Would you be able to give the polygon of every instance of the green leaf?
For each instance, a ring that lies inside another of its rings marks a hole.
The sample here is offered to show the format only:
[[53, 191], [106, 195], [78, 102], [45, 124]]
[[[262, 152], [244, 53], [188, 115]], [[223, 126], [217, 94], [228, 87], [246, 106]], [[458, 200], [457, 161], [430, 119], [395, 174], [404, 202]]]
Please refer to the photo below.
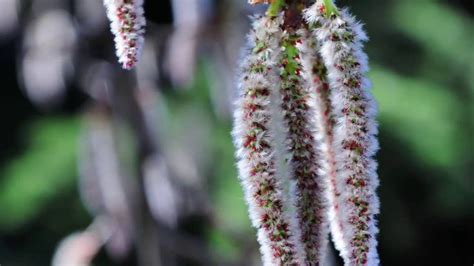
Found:
[[[474, 44], [474, 22], [466, 16], [450, 7], [436, 1], [406, 1], [396, 1], [393, 9], [393, 19], [397, 28], [421, 44], [430, 55], [433, 61], [441, 61], [445, 66], [444, 71], [458, 78], [457, 72], [473, 73], [474, 69], [474, 54], [472, 51]], [[474, 82], [473, 75], [466, 74], [465, 76], [471, 87], [471, 91], [474, 90]], [[431, 68], [427, 65], [427, 69]]]
[[3, 216], [0, 220], [0, 229], [11, 229], [22, 225], [32, 219], [56, 194], [75, 185], [74, 178], [76, 171], [76, 141], [79, 130], [78, 122], [75, 118], [57, 117], [35, 121], [27, 131], [29, 142], [27, 149], [20, 155], [12, 160], [0, 170], [2, 178], [0, 184], [0, 212]]
[[381, 126], [385, 127], [397, 137], [408, 143], [413, 149], [422, 162], [448, 169], [456, 168], [463, 159], [463, 151], [468, 145], [468, 140], [458, 125], [463, 122], [460, 103], [448, 89], [425, 81], [399, 76], [388, 71], [376, 67], [369, 73], [374, 85], [373, 92], [379, 104]]

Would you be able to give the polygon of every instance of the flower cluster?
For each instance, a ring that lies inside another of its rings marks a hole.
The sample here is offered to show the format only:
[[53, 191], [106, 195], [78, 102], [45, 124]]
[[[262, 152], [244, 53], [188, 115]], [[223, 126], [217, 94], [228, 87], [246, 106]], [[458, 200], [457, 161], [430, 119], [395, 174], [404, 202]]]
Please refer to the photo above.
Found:
[[237, 103], [233, 135], [237, 149], [239, 172], [249, 207], [250, 216], [254, 227], [258, 228], [258, 236], [265, 265], [300, 265], [296, 243], [295, 234], [291, 232], [291, 221], [289, 216], [285, 211], [288, 207], [288, 200], [283, 191], [283, 175], [277, 171], [279, 167], [275, 147], [276, 136], [270, 132], [274, 119], [272, 115], [274, 107], [272, 96], [278, 88], [277, 59], [281, 53], [278, 41], [282, 33], [280, 27], [280, 18], [261, 17], [255, 20], [250, 37], [251, 48], [243, 63], [240, 84], [240, 97]]
[[327, 15], [324, 3], [317, 1], [306, 13], [309, 23], [313, 25], [315, 38], [321, 44], [320, 51], [327, 73], [331, 92], [330, 97], [332, 113], [336, 122], [333, 132], [333, 140], [332, 145], [335, 153], [336, 173], [336, 181], [335, 217], [339, 227], [333, 234], [336, 245], [345, 261], [346, 265], [378, 265], [378, 260], [376, 248], [377, 243], [375, 238], [377, 231], [374, 215], [379, 213], [379, 203], [376, 193], [378, 182], [376, 171], [376, 163], [373, 157], [379, 145], [376, 138], [377, 130], [377, 125], [375, 121], [376, 109], [376, 104], [369, 90], [371, 84], [365, 76], [368, 69], [367, 58], [366, 54], [362, 51], [363, 43], [367, 38], [360, 24], [345, 10]]
[[326, 204], [323, 196], [324, 190], [322, 181], [318, 171], [320, 167], [320, 156], [315, 140], [315, 122], [313, 118], [313, 109], [311, 103], [311, 97], [312, 93], [305, 83], [301, 59], [303, 55], [297, 47], [302, 48], [304, 32], [293, 32], [293, 30], [286, 30], [282, 36], [280, 45], [282, 50], [282, 55], [280, 59], [280, 82], [279, 86], [280, 96], [280, 102], [286, 134], [286, 149], [289, 154], [289, 166], [290, 178], [295, 180], [296, 184], [293, 203], [295, 204], [298, 224], [301, 231], [300, 236], [304, 251], [306, 264], [311, 262], [318, 263], [324, 252], [326, 245]]
[[110, 21], [111, 32], [114, 34], [116, 53], [119, 61], [124, 69], [130, 69], [134, 67], [138, 61], [143, 46], [146, 21], [144, 17], [143, 4], [143, 0], [104, 0], [104, 4], [106, 8], [108, 17]]
[[370, 83], [365, 76], [368, 69], [367, 57], [362, 49], [367, 38], [360, 24], [345, 10], [338, 10], [330, 0], [317, 0], [315, 4], [303, 11], [300, 4], [283, 4], [283, 11], [276, 16], [271, 13], [255, 22], [251, 41], [253, 48], [246, 58], [242, 69], [241, 94], [236, 110], [234, 130], [235, 143], [238, 149], [239, 168], [253, 223], [259, 230], [259, 239], [265, 264], [274, 265], [321, 265], [324, 259], [329, 231], [346, 265], [379, 265], [376, 236], [377, 232], [375, 217], [379, 212], [379, 203], [376, 193], [378, 181], [374, 156], [378, 148], [375, 100], [370, 92]]

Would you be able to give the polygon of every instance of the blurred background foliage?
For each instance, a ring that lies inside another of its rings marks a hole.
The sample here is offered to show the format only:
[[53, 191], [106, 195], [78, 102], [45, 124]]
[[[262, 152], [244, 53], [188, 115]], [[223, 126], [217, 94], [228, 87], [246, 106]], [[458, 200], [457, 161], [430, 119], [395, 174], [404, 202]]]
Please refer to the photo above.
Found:
[[[385, 265], [471, 265], [474, 261], [474, 188], [473, 184], [474, 112], [474, 8], [471, 1], [387, 0], [341, 1], [338, 6], [348, 6], [365, 25], [371, 39], [367, 46], [372, 68], [370, 76], [379, 106], [380, 135], [381, 149], [378, 154], [382, 211], [379, 217], [381, 261]], [[112, 39], [107, 30], [105, 11], [99, 6], [99, 11], [94, 18], [93, 9], [86, 9], [86, 20], [80, 14], [81, 5], [95, 5], [90, 1], [32, 1], [0, 0], [0, 23], [0, 64], [2, 80], [0, 150], [0, 265], [49, 265], [59, 241], [71, 233], [83, 230], [93, 223], [95, 213], [84, 207], [77, 163], [81, 148], [85, 145], [81, 140], [87, 120], [83, 114], [96, 95], [87, 90], [96, 83], [85, 81], [79, 73], [100, 72], [95, 63], [108, 59], [110, 67], [117, 68], [113, 55]], [[137, 69], [139, 86], [152, 88], [156, 104], [146, 110], [156, 114], [156, 130], [162, 155], [167, 158], [171, 174], [183, 183], [184, 191], [197, 191], [200, 207], [185, 207], [194, 210], [191, 215], [183, 214], [173, 234], [159, 234], [158, 238], [165, 244], [175, 238], [174, 233], [183, 232], [197, 243], [203, 243], [216, 265], [247, 265], [258, 262], [257, 246], [237, 177], [231, 135], [231, 107], [234, 72], [248, 26], [247, 15], [262, 9], [246, 7], [244, 0], [228, 1], [162, 1], [147, 1], [145, 13], [150, 21], [148, 29], [154, 53], [150, 58], [145, 50], [147, 66]], [[32, 37], [28, 27], [44, 10], [58, 8], [73, 16], [69, 21], [86, 49], [55, 40], [59, 50], [71, 47], [76, 53], [61, 66], [63, 92], [57, 94], [49, 106], [29, 93], [25, 61], [28, 56], [26, 41]], [[185, 37], [171, 33], [190, 30], [180, 25], [179, 2], [199, 4], [197, 20], [211, 37], [205, 41], [193, 35]], [[93, 261], [93, 265], [135, 265], [138, 254], [132, 251], [119, 260], [102, 250]], [[123, 158], [129, 158], [129, 168], [133, 168], [136, 153], [127, 141], [131, 132], [114, 126]], [[172, 37], [178, 38], [179, 51], [186, 56], [167, 72], [162, 70], [170, 45]], [[205, 265], [204, 261], [178, 252], [171, 260], [166, 248], [160, 250], [164, 261], [169, 260], [178, 265]], [[219, 47], [229, 41], [226, 60], [220, 60]], [[98, 26], [95, 33], [89, 24]], [[194, 49], [185, 46], [194, 43]], [[196, 68], [186, 69], [190, 64]]]

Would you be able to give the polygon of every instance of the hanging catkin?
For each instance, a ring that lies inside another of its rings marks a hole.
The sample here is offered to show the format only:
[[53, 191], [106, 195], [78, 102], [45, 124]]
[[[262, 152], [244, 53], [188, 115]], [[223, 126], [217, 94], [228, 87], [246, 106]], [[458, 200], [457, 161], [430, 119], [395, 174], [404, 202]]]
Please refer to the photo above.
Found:
[[252, 32], [249, 37], [251, 49], [243, 61], [242, 72], [239, 85], [240, 93], [236, 108], [233, 133], [238, 158], [239, 173], [249, 209], [249, 213], [254, 227], [258, 228], [258, 239], [260, 244], [264, 265], [300, 265], [299, 253], [296, 246], [297, 240], [291, 230], [291, 219], [287, 213], [288, 198], [283, 187], [283, 174], [278, 172], [279, 166], [277, 165], [275, 137], [270, 131], [274, 117], [273, 113], [275, 102], [271, 102], [272, 94], [278, 90], [278, 72], [277, 59], [281, 53], [279, 42], [282, 33], [280, 27], [281, 17], [263, 17], [254, 20]]
[[370, 83], [365, 75], [368, 69], [367, 56], [362, 50], [364, 41], [368, 40], [360, 23], [356, 22], [347, 10], [335, 11], [328, 15], [327, 8], [322, 1], [318, 0], [306, 13], [307, 20], [314, 28], [314, 36], [321, 45], [320, 52], [328, 74], [332, 112], [335, 120], [334, 137], [332, 145], [335, 152], [336, 172], [337, 179], [336, 188], [337, 194], [332, 204], [336, 207], [332, 230], [334, 240], [344, 260], [346, 265], [378, 265], [379, 261], [376, 248], [377, 244], [376, 237], [378, 230], [376, 226], [375, 215], [379, 213], [379, 203], [376, 193], [378, 182], [376, 171], [376, 163], [373, 157], [378, 147], [378, 142], [375, 136], [377, 132], [377, 125], [375, 121], [376, 105], [370, 90]]
[[124, 69], [132, 69], [137, 63], [143, 46], [146, 20], [145, 20], [143, 8], [143, 0], [104, 0], [104, 5], [107, 11], [107, 15], [110, 21], [110, 25], [111, 31], [114, 35], [115, 46], [118, 59]]
[[294, 180], [296, 184], [295, 189], [290, 190], [296, 210], [295, 214], [297, 219], [300, 233], [300, 239], [305, 255], [304, 264], [319, 263], [325, 252], [327, 233], [327, 219], [326, 202], [324, 198], [324, 185], [319, 174], [321, 155], [317, 147], [315, 136], [316, 121], [314, 119], [314, 106], [312, 102], [314, 94], [304, 81], [302, 61], [307, 52], [303, 44], [306, 34], [305, 30], [295, 31], [290, 28], [283, 32], [280, 44], [282, 52], [280, 62], [281, 66], [280, 77], [280, 103], [283, 115], [283, 127], [286, 133], [286, 148], [288, 153], [290, 178]]

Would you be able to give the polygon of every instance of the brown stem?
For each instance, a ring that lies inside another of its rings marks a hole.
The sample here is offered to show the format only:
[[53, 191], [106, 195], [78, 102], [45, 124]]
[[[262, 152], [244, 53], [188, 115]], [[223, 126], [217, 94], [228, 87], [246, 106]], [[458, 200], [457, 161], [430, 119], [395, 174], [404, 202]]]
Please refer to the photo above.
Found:
[[283, 8], [284, 16], [284, 21], [283, 25], [284, 29], [290, 32], [296, 31], [297, 29], [301, 28], [304, 23], [303, 16], [302, 17], [303, 10], [309, 6], [311, 1], [307, 0], [285, 0], [285, 4]]
[[137, 189], [135, 192], [133, 205], [137, 253], [139, 261], [139, 265], [148, 265], [157, 266], [161, 265], [161, 261], [159, 251], [158, 231], [145, 197], [143, 165], [149, 157], [153, 155], [158, 149], [156, 142], [150, 134], [136, 98], [134, 94], [136, 87], [136, 81], [133, 72], [121, 71], [116, 74], [116, 82], [114, 90], [112, 90], [112, 105], [115, 112], [128, 123], [135, 136], [138, 155], [138, 162], [136, 171], [137, 181], [136, 179]]

